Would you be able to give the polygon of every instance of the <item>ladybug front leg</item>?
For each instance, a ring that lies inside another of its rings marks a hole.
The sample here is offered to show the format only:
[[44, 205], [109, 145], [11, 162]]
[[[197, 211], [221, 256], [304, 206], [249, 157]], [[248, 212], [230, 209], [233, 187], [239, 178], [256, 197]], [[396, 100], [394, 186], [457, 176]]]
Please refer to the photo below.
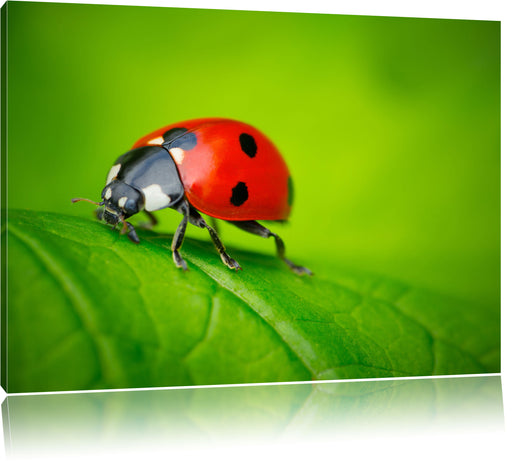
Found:
[[207, 229], [214, 244], [224, 264], [230, 268], [237, 271], [242, 269], [238, 262], [227, 254], [225, 247], [222, 242], [216, 230], [209, 226], [203, 218], [195, 209], [190, 209], [190, 222], [194, 225], [199, 227], [203, 229], [205, 228]]
[[185, 261], [182, 257], [179, 251], [183, 243], [184, 238], [188, 221], [190, 217], [189, 212], [189, 207], [187, 202], [184, 201], [175, 209], [183, 213], [184, 217], [180, 223], [175, 233], [172, 241], [171, 248], [173, 259], [177, 267], [187, 271], [188, 269], [187, 265]]
[[125, 221], [127, 229], [128, 230], [127, 235], [130, 240], [135, 243], [138, 244], [140, 243], [140, 240], [136, 232], [134, 226], [130, 223]]
[[283, 240], [279, 236], [263, 226], [256, 221], [228, 221], [232, 224], [245, 231], [266, 238], [273, 237], [275, 241], [278, 256], [285, 262], [292, 271], [299, 275], [314, 275], [308, 268], [297, 265], [285, 257], [285, 248]]

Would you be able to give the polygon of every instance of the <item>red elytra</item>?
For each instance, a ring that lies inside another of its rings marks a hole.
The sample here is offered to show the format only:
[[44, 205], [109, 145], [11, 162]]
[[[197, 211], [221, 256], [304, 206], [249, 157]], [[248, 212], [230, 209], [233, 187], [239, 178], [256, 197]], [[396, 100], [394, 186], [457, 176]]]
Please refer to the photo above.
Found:
[[[242, 122], [221, 118], [200, 118], [171, 124], [154, 131], [138, 140], [132, 148], [153, 145], [161, 145], [166, 132], [174, 128], [184, 128], [196, 135], [197, 143], [194, 147], [188, 150], [169, 151], [177, 166], [184, 188], [186, 197], [193, 207], [210, 216], [221, 219], [237, 221], [248, 220], [286, 220], [290, 213], [292, 196], [290, 175], [287, 165], [276, 147], [265, 135], [255, 128]], [[233, 191], [241, 183], [246, 184], [247, 199], [237, 206], [232, 201]], [[246, 153], [242, 148], [240, 138], [243, 133], [254, 139], [254, 152]]]

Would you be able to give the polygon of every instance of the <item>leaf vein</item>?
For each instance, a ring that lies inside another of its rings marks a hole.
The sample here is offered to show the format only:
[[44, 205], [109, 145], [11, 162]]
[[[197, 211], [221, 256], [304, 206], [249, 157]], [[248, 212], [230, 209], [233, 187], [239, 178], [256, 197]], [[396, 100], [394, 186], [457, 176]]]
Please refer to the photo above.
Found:
[[106, 366], [103, 357], [103, 352], [100, 343], [97, 339], [99, 336], [99, 332], [95, 327], [90, 314], [87, 310], [91, 310], [91, 306], [79, 285], [64, 271], [55, 258], [45, 251], [37, 241], [31, 238], [10, 222], [8, 226], [9, 233], [11, 233], [24, 243], [47, 269], [49, 273], [61, 286], [82, 325], [83, 329], [87, 332], [96, 353], [100, 368], [104, 373]]
[[244, 306], [245, 306], [259, 317], [281, 340], [286, 349], [292, 352], [293, 354], [303, 367], [308, 370], [312, 377], [314, 377], [315, 373], [312, 366], [308, 364], [302, 359], [300, 355], [284, 337], [272, 323], [268, 320], [243, 297], [235, 291], [232, 290], [227, 287], [223, 286], [219, 280], [205, 270], [201, 265], [196, 263], [194, 266], [198, 268], [206, 275], [214, 281], [221, 289], [226, 290], [231, 293], [243, 302]]

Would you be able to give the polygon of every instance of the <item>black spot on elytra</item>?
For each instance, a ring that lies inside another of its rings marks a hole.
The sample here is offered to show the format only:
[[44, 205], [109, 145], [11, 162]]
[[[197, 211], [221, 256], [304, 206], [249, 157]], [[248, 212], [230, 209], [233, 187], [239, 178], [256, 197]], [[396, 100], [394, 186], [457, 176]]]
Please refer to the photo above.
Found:
[[164, 140], [162, 146], [167, 149], [176, 148], [180, 148], [184, 150], [189, 150], [194, 148], [197, 144], [197, 138], [194, 132], [189, 132], [187, 128], [177, 127], [166, 131], [163, 136]]
[[163, 134], [164, 142], [166, 143], [170, 143], [175, 140], [175, 139], [181, 135], [182, 135], [188, 131], [186, 128], [181, 127], [177, 127], [169, 130]]
[[242, 133], [239, 137], [239, 140], [242, 151], [250, 157], [253, 158], [255, 157], [257, 150], [257, 146], [254, 137], [246, 133]]
[[248, 191], [247, 186], [244, 182], [240, 182], [233, 188], [232, 189], [232, 195], [230, 200], [232, 204], [236, 206], [240, 206], [247, 201], [248, 197]]
[[288, 179], [288, 205], [291, 207], [293, 203], [294, 199], [294, 189], [293, 182], [291, 176], [289, 176]]

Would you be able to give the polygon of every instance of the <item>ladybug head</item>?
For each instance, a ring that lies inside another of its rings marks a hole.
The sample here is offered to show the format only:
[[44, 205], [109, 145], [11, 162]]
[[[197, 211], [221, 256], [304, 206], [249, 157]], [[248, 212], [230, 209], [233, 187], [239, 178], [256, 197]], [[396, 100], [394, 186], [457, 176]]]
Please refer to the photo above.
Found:
[[85, 201], [92, 203], [99, 206], [105, 206], [105, 209], [99, 209], [97, 215], [99, 219], [102, 219], [111, 225], [115, 226], [120, 222], [124, 222], [125, 219], [139, 212], [144, 206], [144, 202], [143, 195], [138, 191], [132, 187], [121, 181], [113, 180], [103, 190], [101, 196], [103, 201], [99, 202], [95, 202], [89, 199], [79, 198], [72, 199], [72, 202]]
[[114, 225], [139, 212], [144, 206], [144, 202], [142, 194], [132, 187], [121, 181], [113, 180], [103, 190], [101, 195], [102, 199], [101, 205], [106, 205], [100, 217], [108, 223]]

